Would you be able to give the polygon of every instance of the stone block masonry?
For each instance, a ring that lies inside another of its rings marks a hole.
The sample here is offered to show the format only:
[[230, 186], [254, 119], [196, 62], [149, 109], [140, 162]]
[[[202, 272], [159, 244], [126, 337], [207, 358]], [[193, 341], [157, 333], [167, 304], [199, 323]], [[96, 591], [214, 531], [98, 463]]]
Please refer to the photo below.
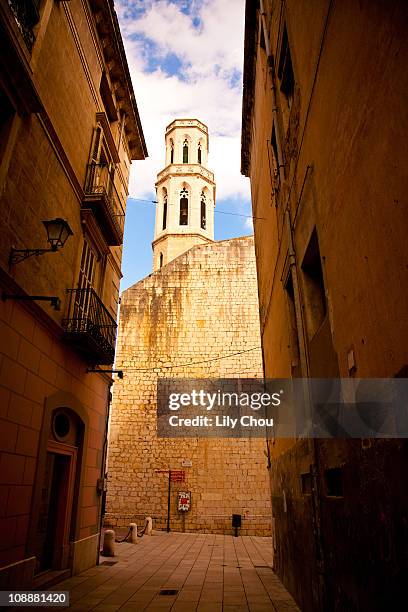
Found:
[[[264, 453], [266, 446], [264, 439], [159, 439], [156, 435], [156, 386], [158, 377], [189, 378], [258, 378], [262, 376], [256, 273], [253, 240], [251, 236], [195, 246], [124, 292], [122, 296], [116, 367], [124, 371], [124, 378], [115, 382], [111, 412], [108, 464], [108, 483], [106, 524], [123, 526], [133, 521], [141, 523], [146, 515], [152, 515], [155, 528], [166, 528], [168, 477], [163, 470], [172, 469], [185, 470], [185, 483], [171, 483], [171, 530], [232, 534], [231, 517], [233, 513], [242, 514], [241, 535], [269, 535], [271, 531], [270, 495], [267, 463]], [[191, 510], [186, 513], [178, 513], [177, 496], [179, 490], [191, 491]], [[191, 467], [182, 467], [185, 459], [191, 461]]]

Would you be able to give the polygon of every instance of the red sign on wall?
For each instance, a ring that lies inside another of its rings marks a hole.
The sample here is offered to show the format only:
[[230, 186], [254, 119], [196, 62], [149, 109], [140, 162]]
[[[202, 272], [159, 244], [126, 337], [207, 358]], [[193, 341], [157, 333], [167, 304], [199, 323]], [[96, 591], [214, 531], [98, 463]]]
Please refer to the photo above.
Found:
[[171, 470], [170, 473], [170, 478], [172, 482], [184, 482], [185, 478], [185, 471], [183, 470]]

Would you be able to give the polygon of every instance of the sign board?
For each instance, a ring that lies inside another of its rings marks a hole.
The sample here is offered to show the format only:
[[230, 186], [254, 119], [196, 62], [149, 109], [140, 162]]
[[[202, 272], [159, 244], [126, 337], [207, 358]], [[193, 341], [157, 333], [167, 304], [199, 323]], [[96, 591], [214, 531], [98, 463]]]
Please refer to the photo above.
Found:
[[189, 459], [184, 459], [181, 461], [181, 465], [184, 467], [192, 467], [192, 461]]
[[191, 504], [191, 492], [189, 491], [179, 491], [178, 494], [178, 510], [181, 512], [186, 512], [190, 510]]
[[185, 478], [185, 474], [184, 470], [171, 470], [170, 473], [170, 478], [172, 482], [184, 482]]

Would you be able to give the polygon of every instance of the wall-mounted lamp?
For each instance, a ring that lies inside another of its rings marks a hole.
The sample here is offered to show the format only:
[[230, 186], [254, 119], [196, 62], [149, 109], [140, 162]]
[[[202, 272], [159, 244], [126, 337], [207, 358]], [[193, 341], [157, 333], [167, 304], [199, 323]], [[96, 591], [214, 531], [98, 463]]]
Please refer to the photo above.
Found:
[[51, 248], [47, 249], [11, 249], [9, 259], [9, 267], [18, 263], [32, 256], [38, 256], [48, 252], [55, 252], [60, 248], [62, 248], [67, 240], [73, 233], [67, 221], [61, 218], [55, 218], [57, 219], [42, 221], [47, 231], [47, 239]]

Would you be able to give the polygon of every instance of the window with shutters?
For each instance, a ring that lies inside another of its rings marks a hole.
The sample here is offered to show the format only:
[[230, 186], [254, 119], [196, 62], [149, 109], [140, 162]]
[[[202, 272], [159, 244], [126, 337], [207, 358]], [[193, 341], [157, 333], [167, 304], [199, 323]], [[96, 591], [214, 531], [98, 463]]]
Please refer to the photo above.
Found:
[[[115, 303], [109, 311], [97, 293], [97, 289], [100, 282], [99, 276], [103, 274], [98, 256], [94, 250], [91, 242], [86, 239], [83, 245], [77, 287], [66, 291], [69, 296], [66, 315], [62, 322], [65, 339], [73, 344], [76, 349], [94, 364], [112, 364], [114, 360], [115, 345], [117, 324], [111, 313], [115, 314]], [[117, 290], [114, 295], [117, 300]]]
[[318, 239], [316, 227], [314, 229], [310, 239], [301, 265], [303, 289], [303, 299], [307, 331], [309, 339], [312, 339], [314, 335], [326, 317], [327, 308], [325, 284]]
[[270, 143], [272, 151], [272, 158], [270, 161], [271, 168], [271, 172], [273, 179], [273, 183], [275, 194], [279, 191], [280, 187], [281, 177], [281, 169], [283, 166], [281, 151], [278, 142], [277, 132], [276, 125], [275, 121], [273, 121], [271, 137]]
[[91, 290], [95, 288], [97, 257], [89, 244], [85, 239], [83, 246], [79, 273], [78, 286], [78, 292], [76, 293], [74, 307], [75, 318], [78, 320], [87, 319], [91, 297]]
[[102, 124], [98, 123], [94, 131], [84, 190], [85, 195], [83, 205], [88, 210], [92, 210], [103, 232], [105, 238], [109, 246], [118, 246], [123, 243], [124, 220], [124, 205], [125, 201], [124, 192], [120, 185], [120, 180], [115, 184], [116, 165], [113, 160], [108, 138]]
[[280, 80], [280, 90], [284, 95], [289, 108], [292, 106], [295, 80], [289, 43], [286, 26], [285, 26], [283, 31], [282, 40], [278, 70], [278, 77]]

